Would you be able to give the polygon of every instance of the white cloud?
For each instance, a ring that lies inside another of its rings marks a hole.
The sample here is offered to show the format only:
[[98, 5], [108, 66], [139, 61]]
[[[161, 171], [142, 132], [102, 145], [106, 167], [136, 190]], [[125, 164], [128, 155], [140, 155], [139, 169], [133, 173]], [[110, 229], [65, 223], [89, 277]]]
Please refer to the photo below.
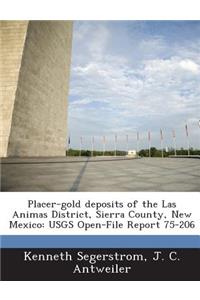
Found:
[[[171, 126], [171, 122], [175, 122], [173, 126], [178, 126], [182, 118], [196, 118], [197, 111], [200, 110], [199, 98], [200, 92], [199, 51], [194, 42], [187, 48], [178, 45], [172, 50], [168, 44], [160, 37], [153, 38], [151, 37], [138, 41], [138, 46], [134, 44], [125, 31], [118, 49], [112, 46], [112, 40], [116, 38], [117, 33], [114, 29], [109, 27], [106, 23], [85, 23], [85, 29], [83, 25], [79, 25], [75, 33], [75, 43], [74, 47], [70, 99], [71, 97], [70, 114], [70, 118], [74, 120], [72, 127], [77, 127], [77, 134], [90, 134], [120, 131], [135, 131], [136, 128], [143, 128], [149, 124], [153, 127], [167, 126]], [[163, 57], [163, 53], [174, 53]], [[81, 122], [83, 126], [77, 126], [76, 124]]]
[[197, 65], [194, 61], [187, 59], [186, 60], [182, 60], [180, 63], [180, 66], [185, 70], [192, 72], [196, 74], [199, 73], [199, 68], [198, 63]]

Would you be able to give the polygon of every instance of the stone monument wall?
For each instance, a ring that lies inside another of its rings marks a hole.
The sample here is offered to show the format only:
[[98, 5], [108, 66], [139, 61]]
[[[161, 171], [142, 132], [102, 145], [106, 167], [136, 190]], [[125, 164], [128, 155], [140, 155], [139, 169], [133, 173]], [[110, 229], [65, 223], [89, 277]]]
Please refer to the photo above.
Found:
[[7, 156], [7, 149], [10, 132], [12, 117], [13, 109], [15, 98], [21, 61], [27, 29], [28, 23], [27, 21], [0, 21], [0, 156]]
[[[17, 156], [21, 157], [42, 156], [65, 156], [65, 150], [67, 131], [67, 101], [71, 55], [72, 31], [72, 21], [30, 21], [23, 23], [26, 32], [24, 41], [21, 45], [23, 49], [21, 59], [20, 67], [18, 72], [17, 81], [14, 81], [16, 86], [14, 96], [13, 107], [11, 110], [9, 102], [7, 105], [12, 112], [7, 148], [7, 152], [5, 156]], [[12, 52], [8, 49], [9, 56]], [[4, 97], [3, 101], [5, 104], [6, 100]], [[6, 148], [4, 145], [4, 154]]]

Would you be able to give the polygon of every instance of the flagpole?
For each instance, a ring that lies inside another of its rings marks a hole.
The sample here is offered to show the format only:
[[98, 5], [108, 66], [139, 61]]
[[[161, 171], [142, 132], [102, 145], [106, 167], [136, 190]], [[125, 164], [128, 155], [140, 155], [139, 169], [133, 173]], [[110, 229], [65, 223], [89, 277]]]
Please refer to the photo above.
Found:
[[149, 130], [148, 135], [149, 149], [149, 157], [151, 157], [151, 151], [150, 147], [151, 145], [150, 141], [151, 137], [150, 135], [150, 131]]
[[67, 147], [66, 156], [68, 157], [69, 148], [69, 144], [68, 139], [67, 137]]
[[92, 146], [91, 155], [93, 158], [94, 145], [94, 135], [92, 138]]
[[174, 151], [175, 157], [177, 155], [176, 150], [176, 134], [174, 129], [172, 132], [173, 136], [174, 146]]
[[164, 157], [163, 148], [163, 133], [161, 128], [160, 131], [160, 135], [161, 143], [161, 147], [162, 159]]
[[70, 134], [67, 140], [67, 157], [69, 155], [69, 151], [70, 139]]
[[198, 123], [199, 129], [200, 127], [200, 121], [199, 119]]
[[139, 132], [137, 132], [137, 155], [139, 155]]
[[128, 155], [128, 135], [126, 135], [126, 143], [127, 153]]
[[115, 148], [114, 155], [116, 158], [117, 146], [117, 135], [115, 135]]
[[80, 147], [79, 156], [81, 156], [82, 148], [82, 135], [80, 138]]
[[105, 136], [103, 136], [103, 156], [105, 156]]
[[190, 156], [190, 147], [189, 138], [187, 138], [188, 146], [188, 156]]
[[190, 148], [189, 137], [188, 128], [187, 124], [185, 125], [186, 135], [188, 147], [188, 157], [190, 154]]

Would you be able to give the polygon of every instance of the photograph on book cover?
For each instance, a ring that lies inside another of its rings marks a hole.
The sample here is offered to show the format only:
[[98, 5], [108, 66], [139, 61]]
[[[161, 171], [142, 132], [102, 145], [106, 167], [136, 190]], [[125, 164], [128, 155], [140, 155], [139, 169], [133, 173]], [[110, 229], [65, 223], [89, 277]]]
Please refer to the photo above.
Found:
[[1, 21], [0, 26], [2, 43], [1, 56], [2, 63], [0, 88], [2, 93], [0, 135], [1, 147], [0, 151], [1, 161], [1, 191], [85, 191], [105, 192], [126, 191], [200, 191], [199, 177], [200, 173], [200, 105], [199, 101], [200, 61], [199, 55], [200, 39], [200, 21], [195, 21]]
[[1, 47], [0, 51], [1, 69], [0, 73], [1, 111], [0, 125], [1, 191], [0, 212], [1, 234], [1, 281], [52, 280], [103, 281], [107, 280], [158, 281], [200, 280], [197, 264], [200, 254], [199, 218], [200, 164], [200, 55], [200, 21], [121, 21], [17, 20], [1, 20], [0, 25]]

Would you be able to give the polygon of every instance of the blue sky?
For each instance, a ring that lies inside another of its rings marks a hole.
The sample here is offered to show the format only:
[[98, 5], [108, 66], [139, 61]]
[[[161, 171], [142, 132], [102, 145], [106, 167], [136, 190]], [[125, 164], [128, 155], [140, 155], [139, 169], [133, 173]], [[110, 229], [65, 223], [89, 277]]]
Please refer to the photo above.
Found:
[[83, 136], [83, 148], [91, 149], [91, 136], [95, 136], [95, 148], [102, 149], [102, 136], [106, 135], [106, 149], [114, 149], [114, 134], [118, 135], [118, 149], [126, 149], [126, 134], [129, 136], [129, 149], [136, 149], [136, 132], [140, 131], [140, 148], [148, 148], [147, 131], [151, 130], [151, 144], [159, 148], [160, 144], [159, 130], [163, 128], [164, 146], [173, 146], [172, 129], [176, 130], [177, 147], [187, 147], [185, 135], [185, 122], [188, 126], [191, 146], [200, 148], [200, 129], [197, 124], [200, 116], [200, 21], [74, 21], [72, 60], [69, 101], [69, 115], [68, 124], [71, 140], [71, 147], [79, 148], [80, 136]]

